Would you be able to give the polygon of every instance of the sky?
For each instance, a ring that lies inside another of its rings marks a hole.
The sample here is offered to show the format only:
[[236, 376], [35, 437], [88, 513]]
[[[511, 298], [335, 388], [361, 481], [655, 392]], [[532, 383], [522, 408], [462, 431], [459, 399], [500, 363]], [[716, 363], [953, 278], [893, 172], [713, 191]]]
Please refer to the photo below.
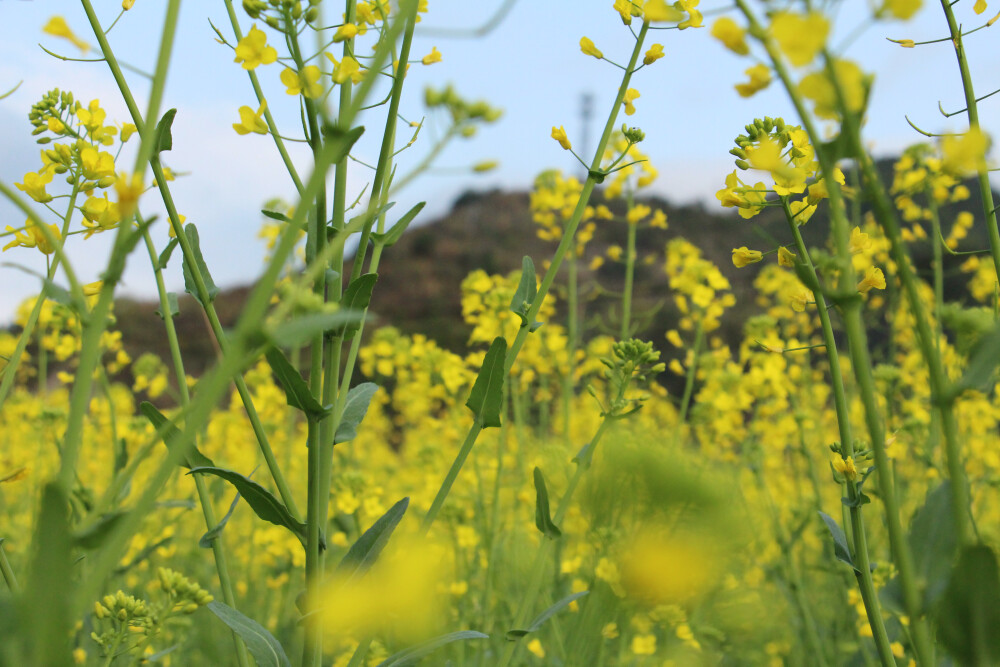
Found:
[[[447, 212], [458, 195], [469, 190], [527, 190], [537, 173], [550, 168], [577, 171], [576, 160], [549, 137], [553, 126], [564, 126], [575, 147], [594, 146], [613, 102], [621, 71], [580, 52], [579, 39], [588, 35], [610, 60], [626, 62], [634, 41], [607, 0], [479, 0], [430, 0], [430, 11], [418, 26], [411, 55], [417, 60], [436, 46], [444, 56], [440, 64], [410, 66], [400, 111], [408, 119], [428, 119], [417, 142], [398, 156], [401, 171], [421, 161], [443, 121], [423, 106], [424, 88], [452, 84], [465, 99], [483, 99], [505, 111], [502, 120], [450, 145], [434, 162], [434, 168], [398, 193], [396, 211], [404, 211], [420, 200], [428, 203], [415, 224], [427, 223]], [[249, 283], [261, 272], [264, 244], [258, 237], [264, 203], [275, 196], [292, 202], [294, 190], [269, 136], [239, 136], [232, 128], [240, 106], [258, 107], [248, 80], [229, 47], [216, 42], [210, 22], [230, 37], [232, 32], [223, 2], [183, 2], [163, 109], [177, 108], [173, 129], [174, 148], [163, 161], [182, 176], [170, 188], [181, 213], [198, 226], [207, 263], [221, 287]], [[766, 115], [795, 122], [795, 113], [777, 84], [745, 100], [733, 88], [756, 60], [731, 54], [708, 34], [719, 4], [705, 1], [705, 29], [656, 31], [646, 43], [662, 42], [666, 56], [634, 76], [632, 86], [641, 92], [634, 115], [617, 118], [646, 131], [642, 149], [660, 173], [650, 191], [673, 202], [717, 205], [714, 194], [734, 167], [728, 151], [745, 124]], [[876, 76], [865, 132], [875, 156], [893, 155], [922, 138], [906, 123], [906, 114], [920, 128], [937, 132], [965, 130], [961, 115], [946, 119], [938, 111], [964, 108], [958, 66], [949, 41], [905, 50], [885, 38], [929, 40], [948, 34], [940, 6], [928, 2], [911, 22], [871, 22], [861, 0], [843, 0], [831, 44]], [[82, 57], [72, 43], [41, 33], [49, 17], [60, 14], [83, 40], [96, 44], [80, 4], [63, 0], [0, 0], [0, 93], [22, 82], [16, 92], [0, 101], [0, 180], [11, 185], [42, 166], [26, 113], [45, 92], [58, 86], [85, 103], [96, 98], [118, 124], [130, 120], [105, 63], [64, 62], [42, 52], [39, 43], [64, 56]], [[120, 60], [149, 72], [155, 63], [166, 2], [139, 0], [108, 36]], [[74, 235], [68, 245], [70, 259], [84, 283], [98, 279], [107, 258], [111, 233], [84, 239]], [[1000, 88], [989, 30], [967, 37], [966, 44], [978, 96]], [[18, 303], [39, 290], [39, 280], [15, 267], [0, 265], [0, 326], [10, 323]], [[280, 64], [257, 68], [283, 135], [296, 136], [298, 105], [279, 82]], [[118, 293], [138, 297], [154, 297], [155, 286], [143, 252], [134, 254]], [[360, 161], [375, 163], [385, 110], [377, 108], [360, 121], [369, 128], [353, 153]], [[45, 259], [34, 249], [14, 248], [0, 255], [0, 261], [45, 271]], [[997, 10], [975, 17], [971, 0], [961, 0], [955, 8], [961, 22], [977, 27]], [[351, 192], [359, 196], [372, 173], [357, 163], [348, 178]], [[22, 226], [25, 218], [5, 201], [0, 201], [0, 226]], [[104, 26], [114, 20], [121, 3], [110, 0], [93, 1]], [[1000, 96], [983, 104], [984, 128], [995, 137], [1000, 129], [993, 108]], [[143, 110], [149, 86], [142, 76], [126, 73]], [[179, 260], [166, 271], [169, 290], [184, 290]], [[308, 173], [308, 154], [293, 143], [292, 155], [301, 174]], [[593, 96], [593, 115], [588, 127], [581, 120], [582, 96]], [[468, 167], [484, 160], [500, 161], [495, 171], [475, 175]], [[167, 242], [167, 226], [161, 222], [152, 232], [160, 248]], [[145, 214], [156, 213], [151, 192], [142, 199]], [[244, 33], [253, 24], [235, 2]], [[325, 0], [327, 24], [336, 23], [331, 0]], [[50, 194], [60, 193], [58, 178], [49, 187]], [[277, 36], [269, 31], [269, 43], [281, 46]]]

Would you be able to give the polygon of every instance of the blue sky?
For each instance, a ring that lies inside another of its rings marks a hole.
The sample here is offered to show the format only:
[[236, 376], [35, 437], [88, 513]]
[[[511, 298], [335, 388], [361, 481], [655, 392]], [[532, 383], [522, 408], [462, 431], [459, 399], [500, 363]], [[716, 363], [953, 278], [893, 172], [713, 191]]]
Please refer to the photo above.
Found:
[[[517, 1], [501, 23], [483, 37], [458, 36], [463, 30], [483, 25], [503, 4], [502, 0], [430, 0], [430, 12], [419, 26], [412, 53], [418, 58], [438, 46], [444, 61], [429, 67], [411, 66], [401, 110], [408, 119], [423, 116], [423, 87], [452, 83], [463, 98], [484, 99], [505, 110], [503, 120], [452, 146], [434, 163], [441, 169], [421, 177], [398, 195], [397, 211], [423, 199], [429, 203], [419, 219], [426, 222], [447, 211], [456, 197], [467, 189], [527, 189], [536, 174], [546, 168], [575, 169], [575, 160], [548, 137], [553, 125], [563, 125], [576, 146], [583, 145], [579, 100], [585, 93], [595, 96], [589, 142], [592, 146], [608, 112], [621, 75], [617, 69], [580, 53], [579, 38], [588, 35], [610, 59], [625, 61], [634, 41], [606, 0]], [[271, 197], [290, 199], [293, 190], [268, 136], [238, 136], [232, 129], [239, 105], [257, 106], [247, 78], [228, 48], [215, 42], [209, 19], [227, 35], [231, 32], [223, 3], [184, 3], [163, 109], [177, 107], [173, 150], [165, 159], [176, 172], [189, 172], [171, 188], [181, 213], [198, 225], [206, 258], [219, 285], [249, 283], [260, 271], [263, 243], [256, 238], [262, 204]], [[641, 92], [635, 115], [618, 119], [643, 128], [647, 138], [642, 147], [661, 174], [652, 190], [672, 201], [714, 203], [714, 193], [733, 166], [728, 151], [745, 123], [763, 115], [795, 117], [778, 86], [742, 100], [732, 88], [754, 60], [732, 55], [712, 38], [707, 29], [657, 32], [650, 40], [663, 43], [666, 56], [634, 77], [633, 86]], [[841, 2], [834, 46], [853, 35], [846, 55], [876, 74], [866, 134], [876, 155], [892, 155], [920, 138], [903, 119], [906, 113], [919, 126], [933, 131], [964, 130], [960, 116], [945, 120], [938, 111], [938, 100], [950, 111], [964, 106], [954, 51], [948, 42], [914, 49], [903, 49], [884, 38], [935, 39], [947, 32], [940, 6], [929, 2], [913, 21], [867, 24], [860, 0]], [[25, 116], [33, 103], [52, 87], [72, 90], [80, 100], [100, 99], [111, 120], [129, 120], [104, 63], [59, 62], [41, 51], [37, 43], [73, 58], [81, 55], [70, 43], [42, 34], [41, 29], [51, 15], [61, 14], [78, 35], [94, 45], [83, 11], [77, 3], [40, 0], [0, 0], [0, 91], [24, 80], [17, 92], [0, 102], [0, 144], [4, 149], [0, 178], [9, 185], [42, 165]], [[154, 63], [165, 2], [138, 0], [109, 37], [121, 59], [147, 71]], [[987, 30], [966, 40], [978, 95], [1000, 88], [1000, 70], [989, 66], [997, 58]], [[279, 82], [280, 65], [257, 69], [284, 134], [294, 134], [298, 123], [297, 105]], [[13, 268], [0, 267], [0, 322], [9, 322], [18, 302], [38, 290], [38, 281]], [[72, 239], [69, 252], [82, 279], [96, 280], [104, 263], [110, 238]], [[144, 297], [156, 293], [147, 264], [137, 253], [126, 272], [120, 293]], [[363, 121], [370, 130], [355, 152], [360, 159], [374, 163], [384, 112], [377, 110]], [[35, 250], [11, 249], [0, 258], [43, 270], [45, 262]], [[418, 161], [428, 147], [432, 116], [423, 140], [400, 156], [401, 169]], [[955, 9], [967, 26], [981, 25], [997, 8], [978, 18], [972, 12], [972, 0], [962, 0]], [[477, 176], [461, 169], [484, 160], [499, 160], [500, 169]], [[986, 130], [998, 137], [994, 101], [987, 101], [982, 114]], [[118, 1], [95, 1], [105, 26], [117, 15]], [[0, 201], [0, 225], [22, 225], [24, 218]], [[369, 175], [359, 164], [348, 182], [359, 193]], [[169, 288], [183, 290], [179, 261], [169, 268]], [[140, 98], [148, 89], [140, 76], [128, 75]], [[302, 172], [308, 171], [305, 151], [292, 153]], [[153, 232], [160, 246], [167, 241], [163, 223]], [[715, 18], [707, 11], [717, 5], [703, 2], [707, 27]], [[244, 32], [254, 23], [238, 10]], [[328, 23], [334, 23], [332, 1], [326, 0]], [[58, 193], [58, 179], [48, 189]]]

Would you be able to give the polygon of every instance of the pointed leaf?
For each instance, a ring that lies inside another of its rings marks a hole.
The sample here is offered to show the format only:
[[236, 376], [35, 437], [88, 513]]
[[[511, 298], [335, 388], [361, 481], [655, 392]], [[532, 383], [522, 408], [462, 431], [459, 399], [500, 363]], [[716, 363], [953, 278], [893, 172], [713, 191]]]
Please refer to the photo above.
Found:
[[187, 454], [181, 465], [186, 468], [191, 468], [195, 466], [209, 467], [214, 466], [213, 462], [199, 451], [196, 446], [187, 444], [184, 434], [151, 403], [145, 401], [140, 404], [140, 410], [152, 424], [169, 450], [178, 447], [186, 447]]
[[276, 638], [261, 625], [238, 611], [219, 601], [212, 601], [207, 606], [214, 614], [242, 638], [258, 667], [291, 667], [291, 664], [283, 648]]
[[561, 536], [561, 531], [552, 520], [550, 514], [548, 494], [543, 474], [539, 467], [535, 467], [533, 473], [535, 489], [536, 489], [536, 507], [535, 520], [536, 526], [541, 533], [551, 539], [555, 539]]
[[[348, 285], [340, 301], [340, 307], [349, 311], [360, 312], [366, 311], [369, 305], [374, 287], [378, 277], [376, 273], [369, 273], [360, 276]], [[358, 320], [332, 329], [331, 333], [338, 336], [342, 336], [344, 340], [349, 340], [356, 334], [360, 327], [362, 321]]]
[[941, 599], [937, 614], [938, 638], [951, 654], [963, 664], [972, 665], [1000, 665], [1000, 579], [996, 556], [987, 545], [973, 545], [963, 549], [952, 572], [950, 581]]
[[172, 253], [179, 243], [178, 238], [173, 237], [164, 248], [159, 255], [157, 262], [157, 266], [161, 271], [166, 268]]
[[492, 427], [497, 427], [501, 426], [500, 412], [504, 380], [504, 366], [506, 357], [507, 345], [506, 339], [501, 336], [494, 339], [484, 358], [483, 364], [465, 405], [475, 414], [477, 420], [483, 428]]
[[280, 384], [285, 392], [288, 405], [303, 411], [310, 419], [317, 420], [323, 418], [332, 411], [332, 406], [322, 406], [312, 393], [300, 374], [287, 359], [281, 350], [272, 346], [265, 355]]
[[377, 667], [403, 667], [415, 664], [421, 659], [445, 645], [458, 641], [470, 639], [488, 639], [489, 635], [476, 631], [467, 630], [450, 633], [433, 639], [395, 654], [380, 663]]
[[346, 326], [360, 323], [364, 316], [364, 311], [340, 309], [329, 313], [315, 313], [299, 317], [293, 320], [276, 325], [270, 332], [271, 337], [275, 344], [285, 347], [295, 347], [303, 344], [320, 334], [330, 334], [335, 331], [340, 331]]
[[570, 595], [558, 601], [533, 620], [531, 624], [525, 629], [519, 629], [511, 630], [506, 633], [506, 637], [508, 641], [514, 641], [528, 634], [536, 631], [551, 617], [576, 600], [588, 594], [590, 591], [583, 591]]
[[408, 508], [409, 498], [405, 497], [394, 505], [368, 529], [361, 536], [350, 548], [337, 567], [338, 571], [350, 571], [355, 576], [362, 574], [370, 568], [375, 562]]
[[240, 474], [233, 471], [215, 467], [195, 467], [187, 474], [212, 474], [224, 479], [233, 485], [258, 517], [273, 524], [287, 528], [305, 545], [307, 541], [307, 529], [305, 524], [296, 520], [287, 509], [274, 495], [259, 484]]
[[950, 396], [954, 397], [966, 389], [984, 389], [992, 377], [997, 366], [1000, 361], [1000, 324], [981, 336], [976, 343], [969, 357], [969, 362], [961, 378], [953, 384]]
[[292, 221], [286, 214], [280, 212], [267, 210], [262, 209], [261, 212], [265, 217], [287, 223]]
[[169, 109], [161, 118], [155, 129], [154, 140], [154, 154], [172, 150], [172, 138], [171, 129], [174, 118], [176, 114], [177, 109]]
[[219, 521], [217, 525], [208, 530], [199, 540], [199, 547], [208, 549], [212, 547], [214, 542], [220, 535], [233, 514], [241, 497], [238, 491], [226, 515]]
[[348, 221], [349, 225], [360, 227], [371, 224], [395, 205], [395, 202], [389, 202], [373, 210], [375, 211], [367, 210], [361, 214], [352, 218]]
[[359, 126], [346, 130], [344, 130], [334, 125], [324, 124], [321, 130], [322, 134], [327, 138], [327, 146], [336, 149], [331, 158], [330, 165], [339, 162], [349, 154], [352, 147], [364, 132], [365, 130], [364, 126]]
[[844, 531], [835, 520], [824, 512], [819, 512], [820, 515], [830, 532], [834, 542], [834, 554], [837, 559], [847, 564], [856, 569], [853, 561]]
[[[205, 284], [208, 300], [213, 301], [220, 291], [213, 281], [200, 249], [199, 235], [196, 227], [192, 222], [184, 227], [184, 232], [189, 241], [196, 266]], [[198, 292], [189, 259], [185, 256], [182, 264], [185, 286], [185, 290], [201, 303], [201, 298]], [[202, 303], [203, 307], [208, 305]]]
[[935, 489], [929, 493], [924, 505], [916, 514], [911, 523], [908, 536], [916, 574], [925, 582], [924, 603], [928, 608], [936, 602], [947, 586], [959, 542], [953, 520], [950, 487], [950, 482], [946, 480]]
[[75, 570], [72, 566], [70, 518], [70, 500], [55, 482], [50, 482], [43, 487], [39, 512], [35, 523], [34, 552], [26, 586], [22, 595], [23, 606], [18, 613], [22, 632], [31, 640], [32, 658], [23, 664], [38, 665], [73, 665], [68, 638], [72, 631], [71, 608], [73, 599], [72, 592], [77, 589], [73, 582]]
[[357, 433], [357, 428], [363, 420], [367, 412], [371, 400], [378, 389], [377, 384], [366, 382], [351, 388], [348, 393], [342, 417], [334, 438], [334, 444], [346, 442], [356, 437]]
[[385, 232], [380, 234], [373, 233], [372, 236], [377, 243], [381, 243], [384, 247], [391, 247], [399, 240], [406, 229], [419, 212], [424, 208], [426, 202], [419, 202], [406, 213], [392, 228]]
[[510, 306], [510, 310], [519, 316], [522, 322], [521, 326], [528, 326], [529, 323], [526, 316], [537, 294], [537, 279], [533, 262], [528, 255], [523, 257], [521, 277]]

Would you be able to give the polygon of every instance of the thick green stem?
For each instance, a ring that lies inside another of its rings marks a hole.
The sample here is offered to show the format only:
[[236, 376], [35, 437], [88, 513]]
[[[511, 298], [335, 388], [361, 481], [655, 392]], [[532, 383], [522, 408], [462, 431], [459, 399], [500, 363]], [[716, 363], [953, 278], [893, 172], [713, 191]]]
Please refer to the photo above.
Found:
[[[941, 0], [941, 4], [947, 20], [961, 75], [970, 129], [980, 129], [978, 109], [978, 101], [976, 97], [961, 32], [961, 27], [956, 21], [953, 10], [953, 1]], [[996, 274], [1000, 277], [1000, 233], [987, 166], [984, 162], [977, 170], [977, 181], [986, 222], [992, 257]]]
[[[848, 501], [848, 511], [853, 559], [856, 566], [854, 571], [878, 653], [883, 665], [894, 665], [895, 661], [880, 609], [880, 604], [871, 574], [871, 565], [859, 494], [853, 481], [845, 485]], [[849, 407], [839, 358], [839, 354], [826, 301], [821, 289], [813, 290], [814, 300], [820, 320], [826, 356], [829, 369], [843, 456], [854, 457], [854, 444], [851, 431]], [[781, 201], [800, 257], [814, 285], [820, 285], [820, 279], [785, 197]]]
[[[704, 343], [704, 321], [700, 317], [696, 329], [695, 338], [691, 350], [691, 359], [688, 367], [686, 373], [685, 385], [682, 396], [678, 419], [678, 424], [683, 425], [687, 420], [688, 415], [693, 396], [694, 385], [696, 379], [698, 363], [702, 347]], [[677, 435], [679, 438], [681, 433], [679, 428]]]
[[[167, 334], [169, 348], [176, 378], [181, 407], [186, 409], [190, 403], [190, 396], [186, 381], [186, 375], [166, 288], [156, 250], [147, 227], [140, 220], [143, 236], [154, 272], [160, 303], [160, 309]], [[227, 558], [221, 537], [212, 540], [212, 549], [224, 602], [232, 608], [237, 609]], [[197, 493], [207, 529], [211, 530], [217, 525], [218, 521], [204, 477], [196, 474], [194, 478]], [[246, 648], [238, 634], [232, 631], [239, 667], [249, 667], [250, 663]]]

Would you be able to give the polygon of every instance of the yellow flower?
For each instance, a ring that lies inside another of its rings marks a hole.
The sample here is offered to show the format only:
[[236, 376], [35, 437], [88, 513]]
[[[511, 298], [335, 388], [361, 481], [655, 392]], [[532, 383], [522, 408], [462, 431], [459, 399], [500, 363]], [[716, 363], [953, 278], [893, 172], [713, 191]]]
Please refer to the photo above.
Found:
[[615, 0], [613, 7], [614, 10], [618, 12], [624, 25], [631, 25], [631, 20], [633, 16], [641, 16], [641, 9], [635, 6], [631, 0]]
[[778, 257], [779, 265], [790, 268], [794, 268], [795, 265], [796, 255], [782, 246], [778, 251]]
[[643, 62], [646, 65], [650, 65], [660, 58], [664, 57], [663, 44], [654, 44], [644, 55]]
[[678, 331], [675, 329], [670, 329], [666, 334], [667, 339], [674, 347], [679, 348], [683, 348], [683, 341], [680, 336]]
[[33, 172], [29, 172], [25, 174], [23, 183], [15, 183], [16, 187], [27, 194], [34, 200], [39, 203], [45, 203], [50, 201], [54, 198], [46, 192], [45, 186], [52, 181], [53, 175], [50, 171], [43, 174]]
[[363, 76], [360, 70], [360, 65], [356, 59], [350, 56], [346, 56], [342, 61], [338, 62], [329, 52], [323, 54], [331, 61], [334, 66], [334, 70], [332, 74], [333, 81], [338, 84], [343, 84], [349, 79], [354, 83], [359, 83]]
[[722, 42], [725, 47], [739, 55], [747, 55], [749, 52], [749, 47], [745, 40], [745, 30], [741, 27], [732, 19], [728, 17], [721, 17], [713, 24], [710, 35]]
[[127, 11], [129, 10], [134, 6], [135, 0], [123, 0], [122, 2], [122, 6], [123, 10]]
[[118, 199], [117, 203], [122, 218], [125, 219], [129, 218], [133, 215], [138, 199], [145, 189], [142, 177], [139, 173], [133, 173], [130, 178], [125, 172], [121, 172], [115, 183], [115, 188]]
[[[902, 20], [908, 20], [922, 7], [922, 0], [886, 0], [880, 13], [887, 10], [894, 18]], [[985, 0], [979, 0], [982, 4], [985, 10]]]
[[941, 170], [949, 174], [957, 176], [965, 176], [986, 169], [985, 156], [989, 146], [989, 139], [979, 127], [973, 127], [963, 135], [942, 137], [941, 144], [942, 159], [941, 164]]
[[763, 252], [749, 249], [745, 246], [742, 247], [733, 249], [732, 254], [732, 260], [735, 267], [742, 268], [749, 264], [762, 261], [763, 257]]
[[640, 97], [640, 93], [636, 89], [629, 88], [625, 93], [623, 100], [626, 115], [632, 115], [635, 113], [634, 100]]
[[748, 98], [769, 85], [771, 81], [771, 73], [769, 68], [763, 64], [757, 64], [744, 71], [749, 77], [749, 82], [745, 83], [736, 84], [735, 89], [741, 97]]
[[[3, 247], [3, 252], [16, 246], [31, 248], [37, 248], [41, 253], [48, 255], [55, 251], [53, 246], [34, 222], [28, 219], [25, 224], [24, 233], [21, 232], [8, 225], [6, 228], [8, 232], [13, 232], [15, 236], [14, 240], [10, 242]], [[61, 234], [59, 228], [55, 225], [46, 225], [55, 240], [61, 239]]]
[[562, 125], [558, 128], [553, 126], [551, 134], [552, 138], [559, 142], [563, 149], [568, 150], [572, 150], [572, 146]]
[[305, 67], [301, 72], [297, 72], [291, 68], [287, 68], [281, 73], [280, 78], [282, 82], [287, 87], [286, 93], [290, 95], [296, 95], [301, 94], [305, 97], [310, 98], [316, 98], [323, 94], [323, 88], [319, 81], [321, 74], [319, 67], [311, 65]]
[[433, 46], [431, 52], [424, 56], [421, 60], [422, 64], [426, 65], [430, 65], [442, 61], [442, 55], [438, 50], [436, 46]]
[[619, 637], [619, 632], [617, 624], [613, 622], [611, 622], [604, 625], [601, 632], [602, 636], [606, 639], [613, 639]]
[[651, 207], [644, 204], [637, 204], [630, 209], [629, 209], [626, 215], [626, 221], [632, 225], [636, 224], [648, 216], [652, 211]]
[[650, 634], [644, 635], [637, 635], [633, 637], [630, 648], [633, 654], [638, 655], [651, 655], [655, 654], [657, 641], [655, 635]]
[[527, 646], [526, 645], [527, 650], [539, 658], [544, 658], [546, 654], [544, 649], [540, 641], [536, 638], [529, 642]]
[[130, 123], [124, 123], [121, 129], [120, 133], [120, 137], [122, 142], [127, 142], [134, 133], [137, 132], [137, 128], [134, 124]]
[[673, 5], [688, 14], [688, 18], [679, 22], [677, 27], [681, 30], [688, 28], [697, 28], [702, 26], [703, 21], [703, 17], [700, 11], [696, 8], [701, 0], [677, 0]]
[[261, 65], [267, 65], [273, 63], [277, 60], [277, 53], [276, 49], [266, 44], [267, 37], [265, 32], [258, 29], [253, 25], [248, 33], [239, 41], [235, 51], [236, 57], [233, 62], [241, 63], [244, 70], [252, 70]]
[[594, 57], [598, 59], [603, 59], [603, 54], [588, 37], [582, 37], [580, 41], [580, 46], [583, 53]]
[[88, 44], [77, 37], [69, 27], [64, 18], [60, 16], [52, 16], [42, 29], [44, 33], [65, 39], [71, 42], [82, 52], [87, 52], [90, 48]]
[[858, 283], [857, 288], [860, 293], [864, 294], [868, 293], [871, 289], [886, 289], [886, 284], [884, 275], [881, 269], [874, 267], [869, 267], [866, 271], [863, 279]]
[[358, 27], [352, 23], [347, 23], [338, 28], [333, 37], [333, 42], [338, 43], [354, 38], [358, 33]]
[[668, 22], [679, 21], [684, 18], [684, 14], [673, 6], [669, 5], [663, 0], [648, 0], [643, 8], [643, 12], [644, 20], [648, 22]]
[[84, 238], [88, 238], [93, 234], [115, 228], [121, 219], [119, 204], [109, 200], [106, 192], [102, 198], [94, 197], [89, 197], [81, 208], [84, 217], [83, 226], [89, 230]]
[[861, 231], [860, 227], [854, 227], [851, 232], [849, 249], [850, 249], [851, 254], [861, 252], [870, 248], [872, 244], [869, 235]]
[[974, 12], [978, 15], [983, 13], [987, 8], [987, 4], [986, 0], [977, 0], [973, 8]]
[[650, 227], [654, 228], [665, 229], [668, 227], [667, 220], [667, 215], [661, 209], [657, 209], [654, 213], [653, 218], [650, 222]]
[[824, 46], [830, 29], [829, 22], [825, 16], [818, 12], [811, 12], [805, 16], [790, 12], [780, 11], [773, 16], [769, 32], [793, 66], [803, 66], [809, 64]]
[[[815, 102], [815, 114], [821, 118], [834, 119], [839, 117], [836, 92], [825, 71], [818, 71], [805, 76], [799, 84], [799, 93]], [[834, 63], [834, 70], [845, 99], [845, 104], [850, 112], [858, 112], [863, 108], [866, 95], [865, 77], [859, 66], [851, 61], [838, 59]]]
[[98, 180], [106, 176], [113, 176], [115, 172], [115, 167], [114, 160], [111, 154], [103, 151], [99, 152], [94, 148], [90, 146], [86, 146], [80, 152], [80, 161], [84, 177], [90, 180]]
[[857, 469], [853, 457], [845, 457], [835, 456], [833, 462], [833, 466], [835, 470], [849, 480], [853, 481], [857, 476]]
[[268, 127], [262, 116], [267, 107], [265, 99], [261, 104], [256, 113], [248, 106], [239, 107], [240, 123], [233, 125], [234, 130], [241, 135], [245, 135], [251, 133], [268, 134]]

